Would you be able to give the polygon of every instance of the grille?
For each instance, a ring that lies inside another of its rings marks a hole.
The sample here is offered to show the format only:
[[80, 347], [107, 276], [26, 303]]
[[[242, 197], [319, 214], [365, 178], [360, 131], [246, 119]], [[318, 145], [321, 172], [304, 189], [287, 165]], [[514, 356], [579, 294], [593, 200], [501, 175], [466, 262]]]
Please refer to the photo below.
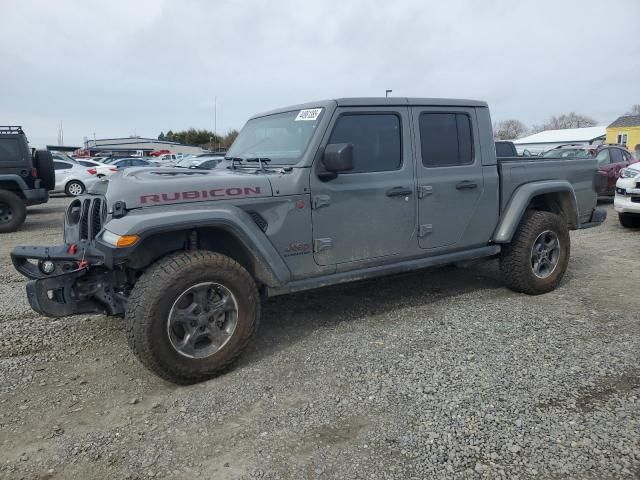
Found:
[[103, 226], [106, 216], [106, 202], [102, 196], [90, 196], [80, 197], [72, 202], [68, 209], [65, 225], [65, 237], [66, 241], [91, 241], [96, 238]]
[[91, 202], [89, 199], [85, 199], [82, 204], [82, 208], [80, 222], [80, 239], [88, 239], [89, 227], [89, 211]]

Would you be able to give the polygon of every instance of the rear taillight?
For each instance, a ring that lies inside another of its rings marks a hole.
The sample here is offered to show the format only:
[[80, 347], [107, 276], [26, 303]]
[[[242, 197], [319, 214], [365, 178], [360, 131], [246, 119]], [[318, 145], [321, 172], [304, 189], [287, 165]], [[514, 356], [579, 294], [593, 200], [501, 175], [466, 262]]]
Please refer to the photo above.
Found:
[[116, 167], [113, 167], [109, 168], [110, 171], [117, 172], [118, 170]]
[[32, 168], [31, 170], [31, 174], [33, 178], [37, 178], [38, 176], [38, 170], [36, 168]]
[[97, 169], [93, 168], [91, 168], [87, 170], [88, 173], [92, 175], [95, 175], [97, 173]]

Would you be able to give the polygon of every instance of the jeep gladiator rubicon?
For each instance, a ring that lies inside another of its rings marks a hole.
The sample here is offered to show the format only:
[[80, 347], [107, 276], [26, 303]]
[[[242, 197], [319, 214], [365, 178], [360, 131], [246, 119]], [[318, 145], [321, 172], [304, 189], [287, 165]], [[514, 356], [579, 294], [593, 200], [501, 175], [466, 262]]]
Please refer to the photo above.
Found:
[[31, 152], [26, 136], [21, 126], [0, 126], [0, 234], [15, 231], [25, 220], [27, 212], [27, 206], [48, 202], [48, 191], [54, 188], [55, 178], [51, 153], [45, 150]]
[[483, 101], [400, 98], [358, 98], [323, 101], [280, 109], [255, 116], [247, 122], [222, 163], [212, 170], [161, 168], [129, 169], [94, 187], [92, 193], [72, 200], [65, 215], [64, 245], [44, 247], [17, 246], [11, 255], [16, 269], [31, 279], [26, 286], [31, 308], [44, 315], [59, 316], [91, 312], [125, 316], [130, 346], [144, 365], [163, 378], [176, 383], [195, 383], [221, 372], [243, 351], [259, 323], [260, 298], [433, 266], [499, 256], [505, 284], [518, 292], [541, 294], [557, 287], [567, 268], [570, 250], [569, 230], [600, 225], [607, 213], [596, 208], [596, 160], [522, 159], [497, 161], [489, 110]]

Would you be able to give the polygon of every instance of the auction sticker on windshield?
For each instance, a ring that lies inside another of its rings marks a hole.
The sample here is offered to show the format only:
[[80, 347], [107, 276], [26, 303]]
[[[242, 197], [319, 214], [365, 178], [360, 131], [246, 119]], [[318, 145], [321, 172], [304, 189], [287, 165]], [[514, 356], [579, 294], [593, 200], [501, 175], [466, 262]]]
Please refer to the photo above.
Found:
[[317, 108], [313, 109], [304, 109], [300, 111], [294, 121], [315, 121], [321, 113], [322, 108]]

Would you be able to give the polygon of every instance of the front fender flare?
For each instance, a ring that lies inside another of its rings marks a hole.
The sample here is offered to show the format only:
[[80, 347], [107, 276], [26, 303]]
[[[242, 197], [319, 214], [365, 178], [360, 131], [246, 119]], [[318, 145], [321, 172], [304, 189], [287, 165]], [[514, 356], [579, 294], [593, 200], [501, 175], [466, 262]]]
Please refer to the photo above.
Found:
[[121, 218], [111, 220], [104, 226], [107, 230], [118, 235], [137, 235], [141, 237], [141, 241], [133, 247], [117, 249], [98, 238], [96, 242], [97, 247], [104, 252], [107, 257], [112, 256], [112, 260], [107, 258], [104, 264], [119, 263], [135, 253], [136, 248], [144, 243], [144, 239], [159, 234], [210, 227], [216, 227], [227, 231], [240, 241], [252, 257], [257, 279], [269, 287], [286, 285], [290, 280], [291, 274], [287, 266], [265, 234], [256, 224], [249, 214], [236, 206], [218, 206], [207, 208], [178, 209], [172, 210], [150, 208], [149, 211], [132, 212]]
[[564, 193], [568, 195], [571, 206], [569, 207], [571, 211], [566, 211], [567, 219], [572, 225], [578, 225], [578, 218], [577, 203], [574, 190], [572, 186], [568, 181], [558, 180], [550, 180], [530, 183], [522, 185], [515, 190], [501, 215], [501, 219], [495, 231], [493, 238], [494, 243], [508, 243], [510, 242], [527, 208], [535, 197], [543, 194], [556, 193]]

